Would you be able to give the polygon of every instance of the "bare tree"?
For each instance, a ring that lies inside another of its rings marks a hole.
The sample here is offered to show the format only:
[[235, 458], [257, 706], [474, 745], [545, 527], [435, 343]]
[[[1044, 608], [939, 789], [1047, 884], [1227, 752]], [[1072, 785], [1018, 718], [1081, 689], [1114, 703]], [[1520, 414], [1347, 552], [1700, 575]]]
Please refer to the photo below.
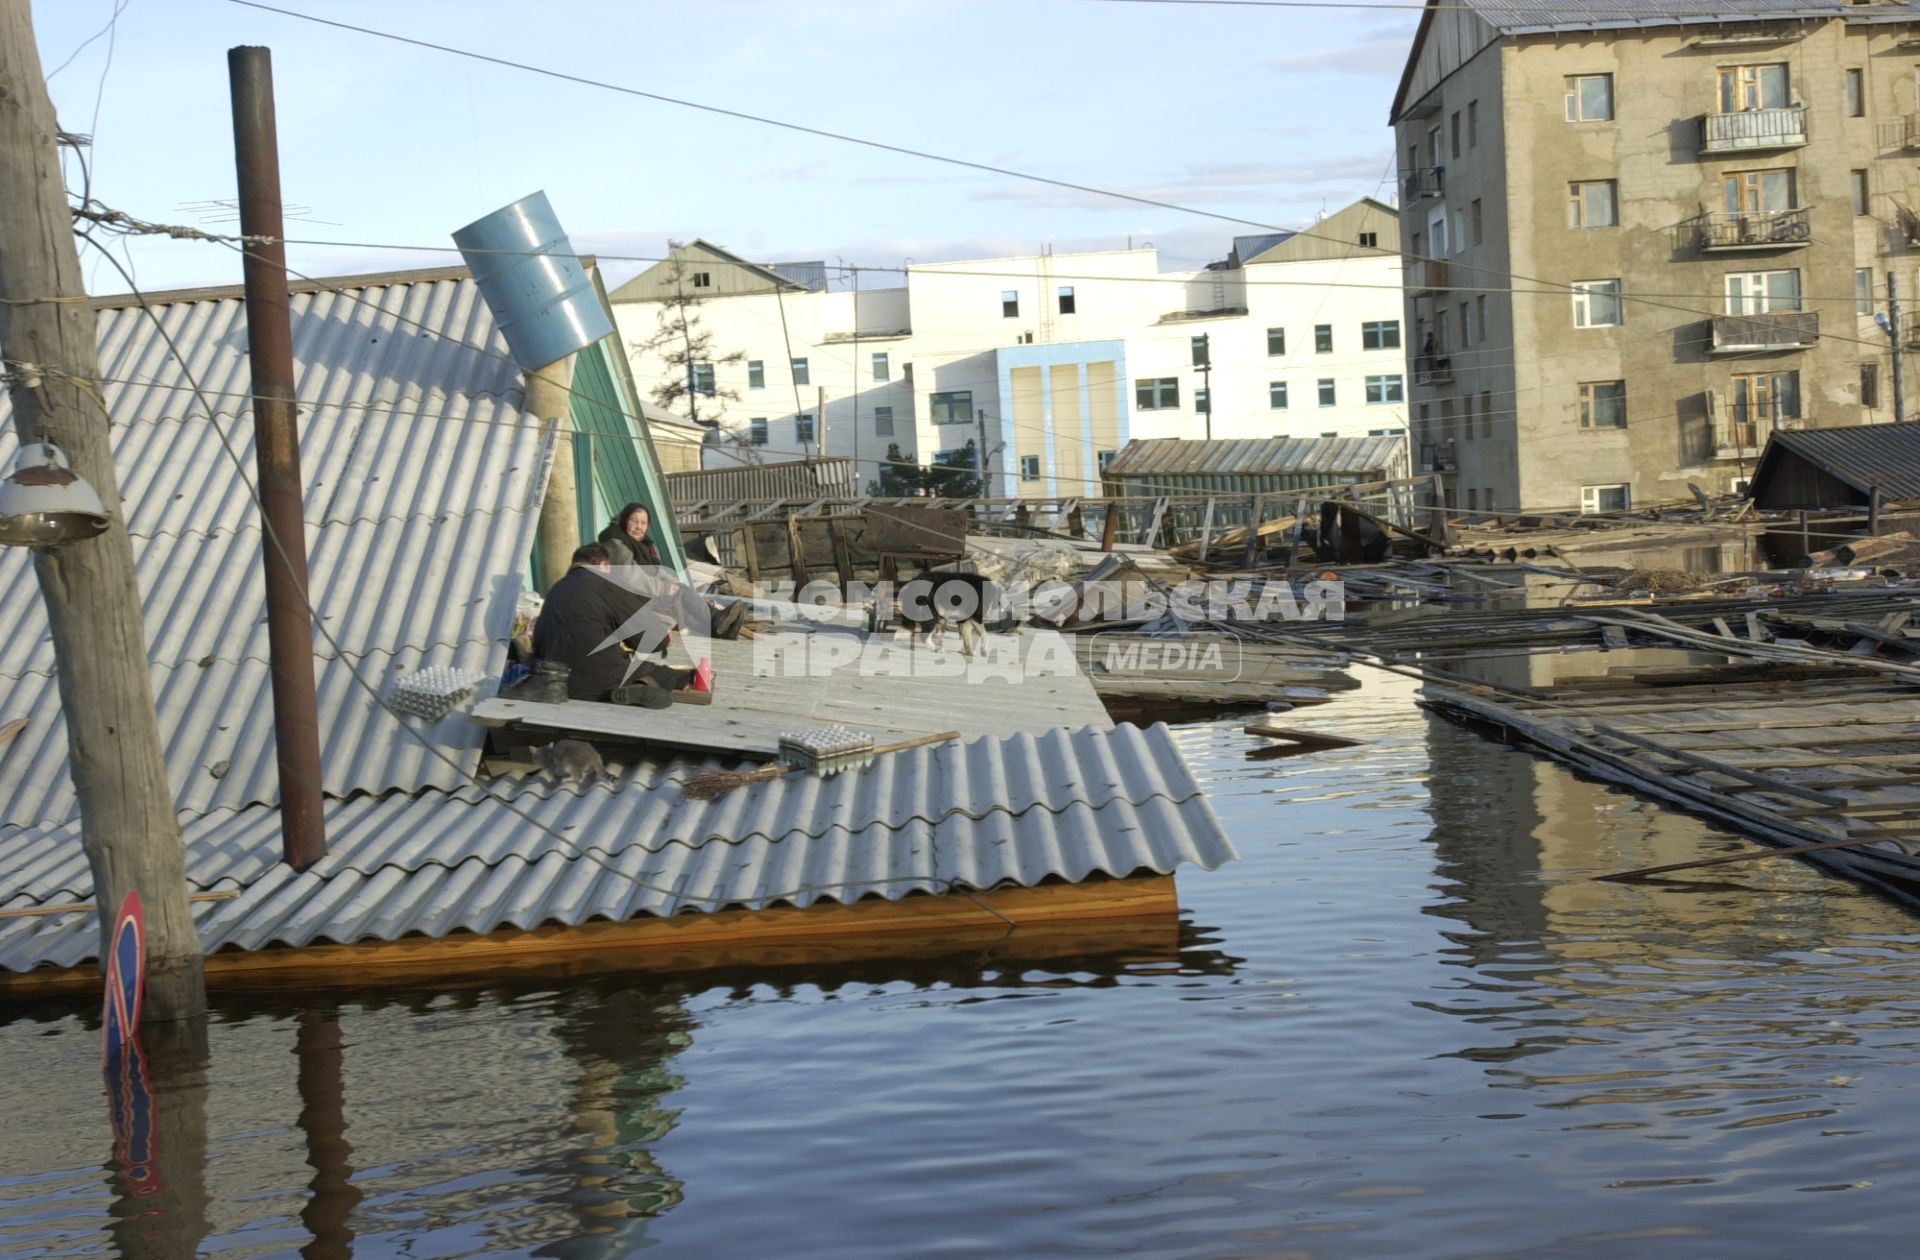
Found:
[[717, 364], [734, 364], [744, 361], [744, 352], [713, 353], [713, 333], [704, 327], [697, 309], [703, 299], [691, 290], [688, 268], [680, 253], [681, 243], [669, 241], [670, 253], [666, 265], [673, 292], [660, 300], [657, 331], [644, 340], [631, 344], [631, 349], [658, 357], [668, 369], [651, 391], [652, 400], [661, 407], [674, 411], [684, 399], [688, 420], [715, 428], [719, 423], [718, 415], [706, 420], [700, 416], [701, 399], [714, 399], [716, 414], [723, 402], [739, 402], [739, 392], [719, 384], [713, 373]]

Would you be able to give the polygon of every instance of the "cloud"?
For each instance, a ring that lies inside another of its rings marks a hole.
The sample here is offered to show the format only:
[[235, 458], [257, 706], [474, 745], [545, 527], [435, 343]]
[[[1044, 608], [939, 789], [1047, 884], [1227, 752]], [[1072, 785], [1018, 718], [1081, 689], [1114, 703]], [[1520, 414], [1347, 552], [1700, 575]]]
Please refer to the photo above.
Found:
[[1293, 74], [1337, 73], [1396, 79], [1400, 74], [1410, 47], [1409, 37], [1401, 32], [1368, 39], [1361, 43], [1335, 49], [1287, 54], [1269, 61], [1268, 66], [1278, 72]]

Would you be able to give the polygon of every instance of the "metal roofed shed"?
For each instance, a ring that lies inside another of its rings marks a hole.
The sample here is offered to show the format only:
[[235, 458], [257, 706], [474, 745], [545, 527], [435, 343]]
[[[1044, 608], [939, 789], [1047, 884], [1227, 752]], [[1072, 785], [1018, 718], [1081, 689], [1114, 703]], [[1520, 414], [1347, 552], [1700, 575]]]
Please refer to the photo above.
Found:
[[[336, 854], [301, 876], [278, 860], [278, 796], [260, 577], [261, 531], [246, 479], [253, 465], [244, 309], [238, 288], [149, 295], [149, 302], [207, 392], [210, 416], [143, 308], [123, 298], [95, 302], [102, 391], [141, 595], [156, 708], [212, 974], [238, 984], [265, 967], [332, 966], [333, 982], [361, 982], [379, 964], [398, 977], [493, 969], [504, 956], [551, 959], [640, 941], [719, 934], [724, 952], [751, 935], [733, 915], [754, 915], [755, 941], [851, 930], [897, 938], [927, 924], [1004, 934], [1009, 905], [1039, 920], [1176, 919], [1170, 870], [1184, 861], [1213, 865], [1233, 855], [1168, 737], [1094, 721], [1073, 704], [1023, 737], [936, 749], [827, 780], [798, 777], [707, 804], [683, 800], [674, 785], [697, 762], [642, 761], [616, 786], [578, 795], [535, 780], [502, 781], [496, 801], [475, 785], [486, 729], [463, 709], [430, 723], [401, 717], [384, 704], [395, 676], [433, 665], [499, 677], [555, 444], [552, 429], [524, 412], [521, 377], [474, 283], [461, 268], [295, 283], [292, 316], [312, 603], [333, 642], [314, 636], [325, 810]], [[99, 990], [86, 963], [98, 940], [44, 609], [36, 597], [0, 603], [0, 725], [23, 716], [29, 735], [0, 745], [0, 992]], [[574, 398], [583, 407], [623, 406], [620, 372], [610, 370]], [[30, 591], [29, 553], [0, 550], [0, 580]], [[0, 464], [18, 450], [8, 402], [0, 395]], [[858, 706], [862, 694], [824, 679], [813, 697]], [[653, 473], [650, 447], [636, 440], [624, 480]], [[950, 888], [982, 889], [965, 897], [906, 897]], [[774, 689], [740, 672], [739, 689]]]
[[1749, 492], [1757, 507], [1764, 509], [1807, 509], [1870, 506], [1876, 491], [1888, 501], [1920, 500], [1920, 423], [1908, 422], [1826, 429], [1774, 430], [1756, 465]]
[[1920, 5], [1906, 0], [1754, 0], [1592, 0], [1577, 6], [1560, 3], [1529, 3], [1525, 0], [1464, 0], [1470, 9], [1503, 36], [1594, 30], [1748, 23], [1755, 21], [1841, 18], [1853, 24], [1920, 20]]
[[1132, 440], [1111, 460], [1102, 475], [1110, 494], [1141, 496], [1269, 493], [1390, 481], [1408, 477], [1410, 468], [1405, 436], [1398, 434], [1350, 438], [1275, 438], [1207, 441], [1169, 438]]

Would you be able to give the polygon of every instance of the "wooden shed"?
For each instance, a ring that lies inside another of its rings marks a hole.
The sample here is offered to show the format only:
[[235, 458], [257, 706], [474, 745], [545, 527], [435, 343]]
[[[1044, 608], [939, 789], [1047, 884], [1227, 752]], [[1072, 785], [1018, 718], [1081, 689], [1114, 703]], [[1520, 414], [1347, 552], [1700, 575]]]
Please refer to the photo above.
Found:
[[1885, 502], [1920, 500], [1920, 423], [1907, 422], [1837, 428], [1773, 431], [1756, 467], [1749, 491], [1758, 508], [1794, 510], [1869, 506], [1876, 488]]

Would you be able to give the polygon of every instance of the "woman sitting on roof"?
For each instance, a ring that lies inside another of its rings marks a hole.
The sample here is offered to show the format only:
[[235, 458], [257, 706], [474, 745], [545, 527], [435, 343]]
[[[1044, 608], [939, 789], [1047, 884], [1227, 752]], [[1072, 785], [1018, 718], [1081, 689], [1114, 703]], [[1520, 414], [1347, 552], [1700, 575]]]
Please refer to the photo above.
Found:
[[605, 549], [621, 583], [654, 603], [654, 610], [685, 629], [723, 639], [735, 639], [748, 609], [744, 600], [725, 605], [703, 600], [685, 584], [675, 581], [664, 565], [656, 546], [650, 537], [651, 510], [641, 502], [628, 503], [596, 538]]

